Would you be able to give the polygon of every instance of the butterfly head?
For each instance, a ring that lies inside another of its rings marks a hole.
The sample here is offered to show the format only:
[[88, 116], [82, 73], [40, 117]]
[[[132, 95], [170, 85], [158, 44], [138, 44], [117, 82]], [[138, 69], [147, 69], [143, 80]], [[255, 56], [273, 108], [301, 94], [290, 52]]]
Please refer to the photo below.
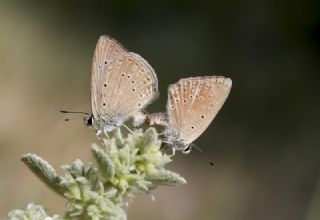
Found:
[[167, 129], [165, 132], [166, 137], [168, 141], [172, 146], [174, 148], [177, 150], [179, 150], [183, 152], [181, 153], [187, 154], [191, 152], [191, 148], [192, 149], [190, 144], [186, 144], [182, 138], [181, 137], [178, 131], [176, 131], [172, 129]]
[[89, 127], [93, 127], [93, 122], [94, 124], [93, 119], [94, 121], [93, 116], [94, 115], [89, 115], [91, 116], [86, 116], [84, 117], [84, 121], [85, 125]]
[[115, 128], [121, 126], [122, 122], [121, 120], [115, 120], [113, 117], [109, 119], [98, 119], [100, 120], [95, 119], [93, 115], [88, 116], [84, 117], [84, 122], [86, 126], [94, 128], [94, 129], [103, 131], [106, 133], [113, 131]]

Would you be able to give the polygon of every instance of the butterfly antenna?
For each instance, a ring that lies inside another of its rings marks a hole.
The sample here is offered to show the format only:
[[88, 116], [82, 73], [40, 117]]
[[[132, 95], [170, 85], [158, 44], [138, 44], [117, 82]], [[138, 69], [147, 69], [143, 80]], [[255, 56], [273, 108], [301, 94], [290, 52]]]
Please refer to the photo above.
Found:
[[91, 115], [89, 113], [78, 111], [70, 111], [60, 110], [61, 113], [74, 113], [78, 114]]
[[191, 146], [192, 147], [198, 150], [203, 157], [207, 160], [212, 167], [214, 167], [214, 163], [212, 161], [207, 155], [208, 154], [204, 153], [202, 149], [196, 145], [192, 143]]
[[78, 119], [78, 117], [74, 117], [72, 118], [65, 118], [64, 121], [68, 121], [76, 119]]
[[[90, 115], [89, 113], [78, 111], [70, 111], [60, 110], [61, 113], [68, 113], [66, 114], [70, 113], [73, 114], [73, 113], [77, 114]], [[79, 117], [75, 117], [71, 118], [65, 118], [64, 121], [69, 121], [77, 118]]]

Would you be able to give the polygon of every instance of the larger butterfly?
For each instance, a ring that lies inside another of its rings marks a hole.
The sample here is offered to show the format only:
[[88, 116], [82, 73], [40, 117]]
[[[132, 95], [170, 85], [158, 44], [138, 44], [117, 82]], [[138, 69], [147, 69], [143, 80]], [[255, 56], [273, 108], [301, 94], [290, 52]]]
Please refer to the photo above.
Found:
[[94, 128], [98, 137], [102, 133], [107, 133], [124, 124], [124, 122], [152, 102], [158, 95], [158, 81], [154, 70], [142, 57], [135, 53], [129, 52], [119, 43], [114, 39], [108, 36], [101, 36], [97, 43], [93, 58], [91, 80], [91, 99], [92, 113], [89, 117], [85, 117], [85, 124]]

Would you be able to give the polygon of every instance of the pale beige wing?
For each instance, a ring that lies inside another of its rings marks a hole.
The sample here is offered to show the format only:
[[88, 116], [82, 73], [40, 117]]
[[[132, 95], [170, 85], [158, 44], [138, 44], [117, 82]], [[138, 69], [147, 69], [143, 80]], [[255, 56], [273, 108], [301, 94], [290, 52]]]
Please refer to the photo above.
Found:
[[231, 79], [220, 76], [205, 76], [203, 77], [193, 77], [185, 79], [182, 79], [169, 87], [167, 110], [169, 118], [169, 122], [172, 129], [178, 131], [185, 145], [189, 144], [199, 137], [204, 132], [221, 108], [228, 96], [232, 85]]
[[103, 84], [102, 79], [106, 73], [107, 69], [112, 69], [116, 60], [118, 59], [120, 55], [128, 51], [119, 43], [114, 39], [108, 36], [101, 36], [98, 41], [94, 53], [91, 71], [91, 99], [92, 111], [93, 115], [96, 119], [100, 118], [100, 108], [99, 104], [101, 101], [101, 95]]
[[158, 96], [158, 82], [157, 77], [153, 69], [142, 57], [137, 54], [131, 52], [129, 53], [122, 53], [117, 60], [115, 60], [113, 68], [107, 69], [107, 70], [103, 77], [102, 84], [102, 95], [100, 104], [97, 108], [101, 109], [101, 116], [106, 118], [115, 117], [126, 119], [131, 116], [136, 112], [142, 109]]

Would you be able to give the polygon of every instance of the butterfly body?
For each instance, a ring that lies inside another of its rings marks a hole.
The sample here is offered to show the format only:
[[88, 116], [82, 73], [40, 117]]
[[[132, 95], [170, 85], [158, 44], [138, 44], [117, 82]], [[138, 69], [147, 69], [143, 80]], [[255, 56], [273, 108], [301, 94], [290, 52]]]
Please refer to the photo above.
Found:
[[87, 126], [92, 127], [97, 131], [97, 135], [98, 135], [103, 132], [106, 133], [113, 131], [116, 128], [121, 126], [124, 122], [123, 118], [119, 117], [113, 117], [96, 120], [92, 114], [91, 116], [87, 117], [84, 118], [84, 121]]

